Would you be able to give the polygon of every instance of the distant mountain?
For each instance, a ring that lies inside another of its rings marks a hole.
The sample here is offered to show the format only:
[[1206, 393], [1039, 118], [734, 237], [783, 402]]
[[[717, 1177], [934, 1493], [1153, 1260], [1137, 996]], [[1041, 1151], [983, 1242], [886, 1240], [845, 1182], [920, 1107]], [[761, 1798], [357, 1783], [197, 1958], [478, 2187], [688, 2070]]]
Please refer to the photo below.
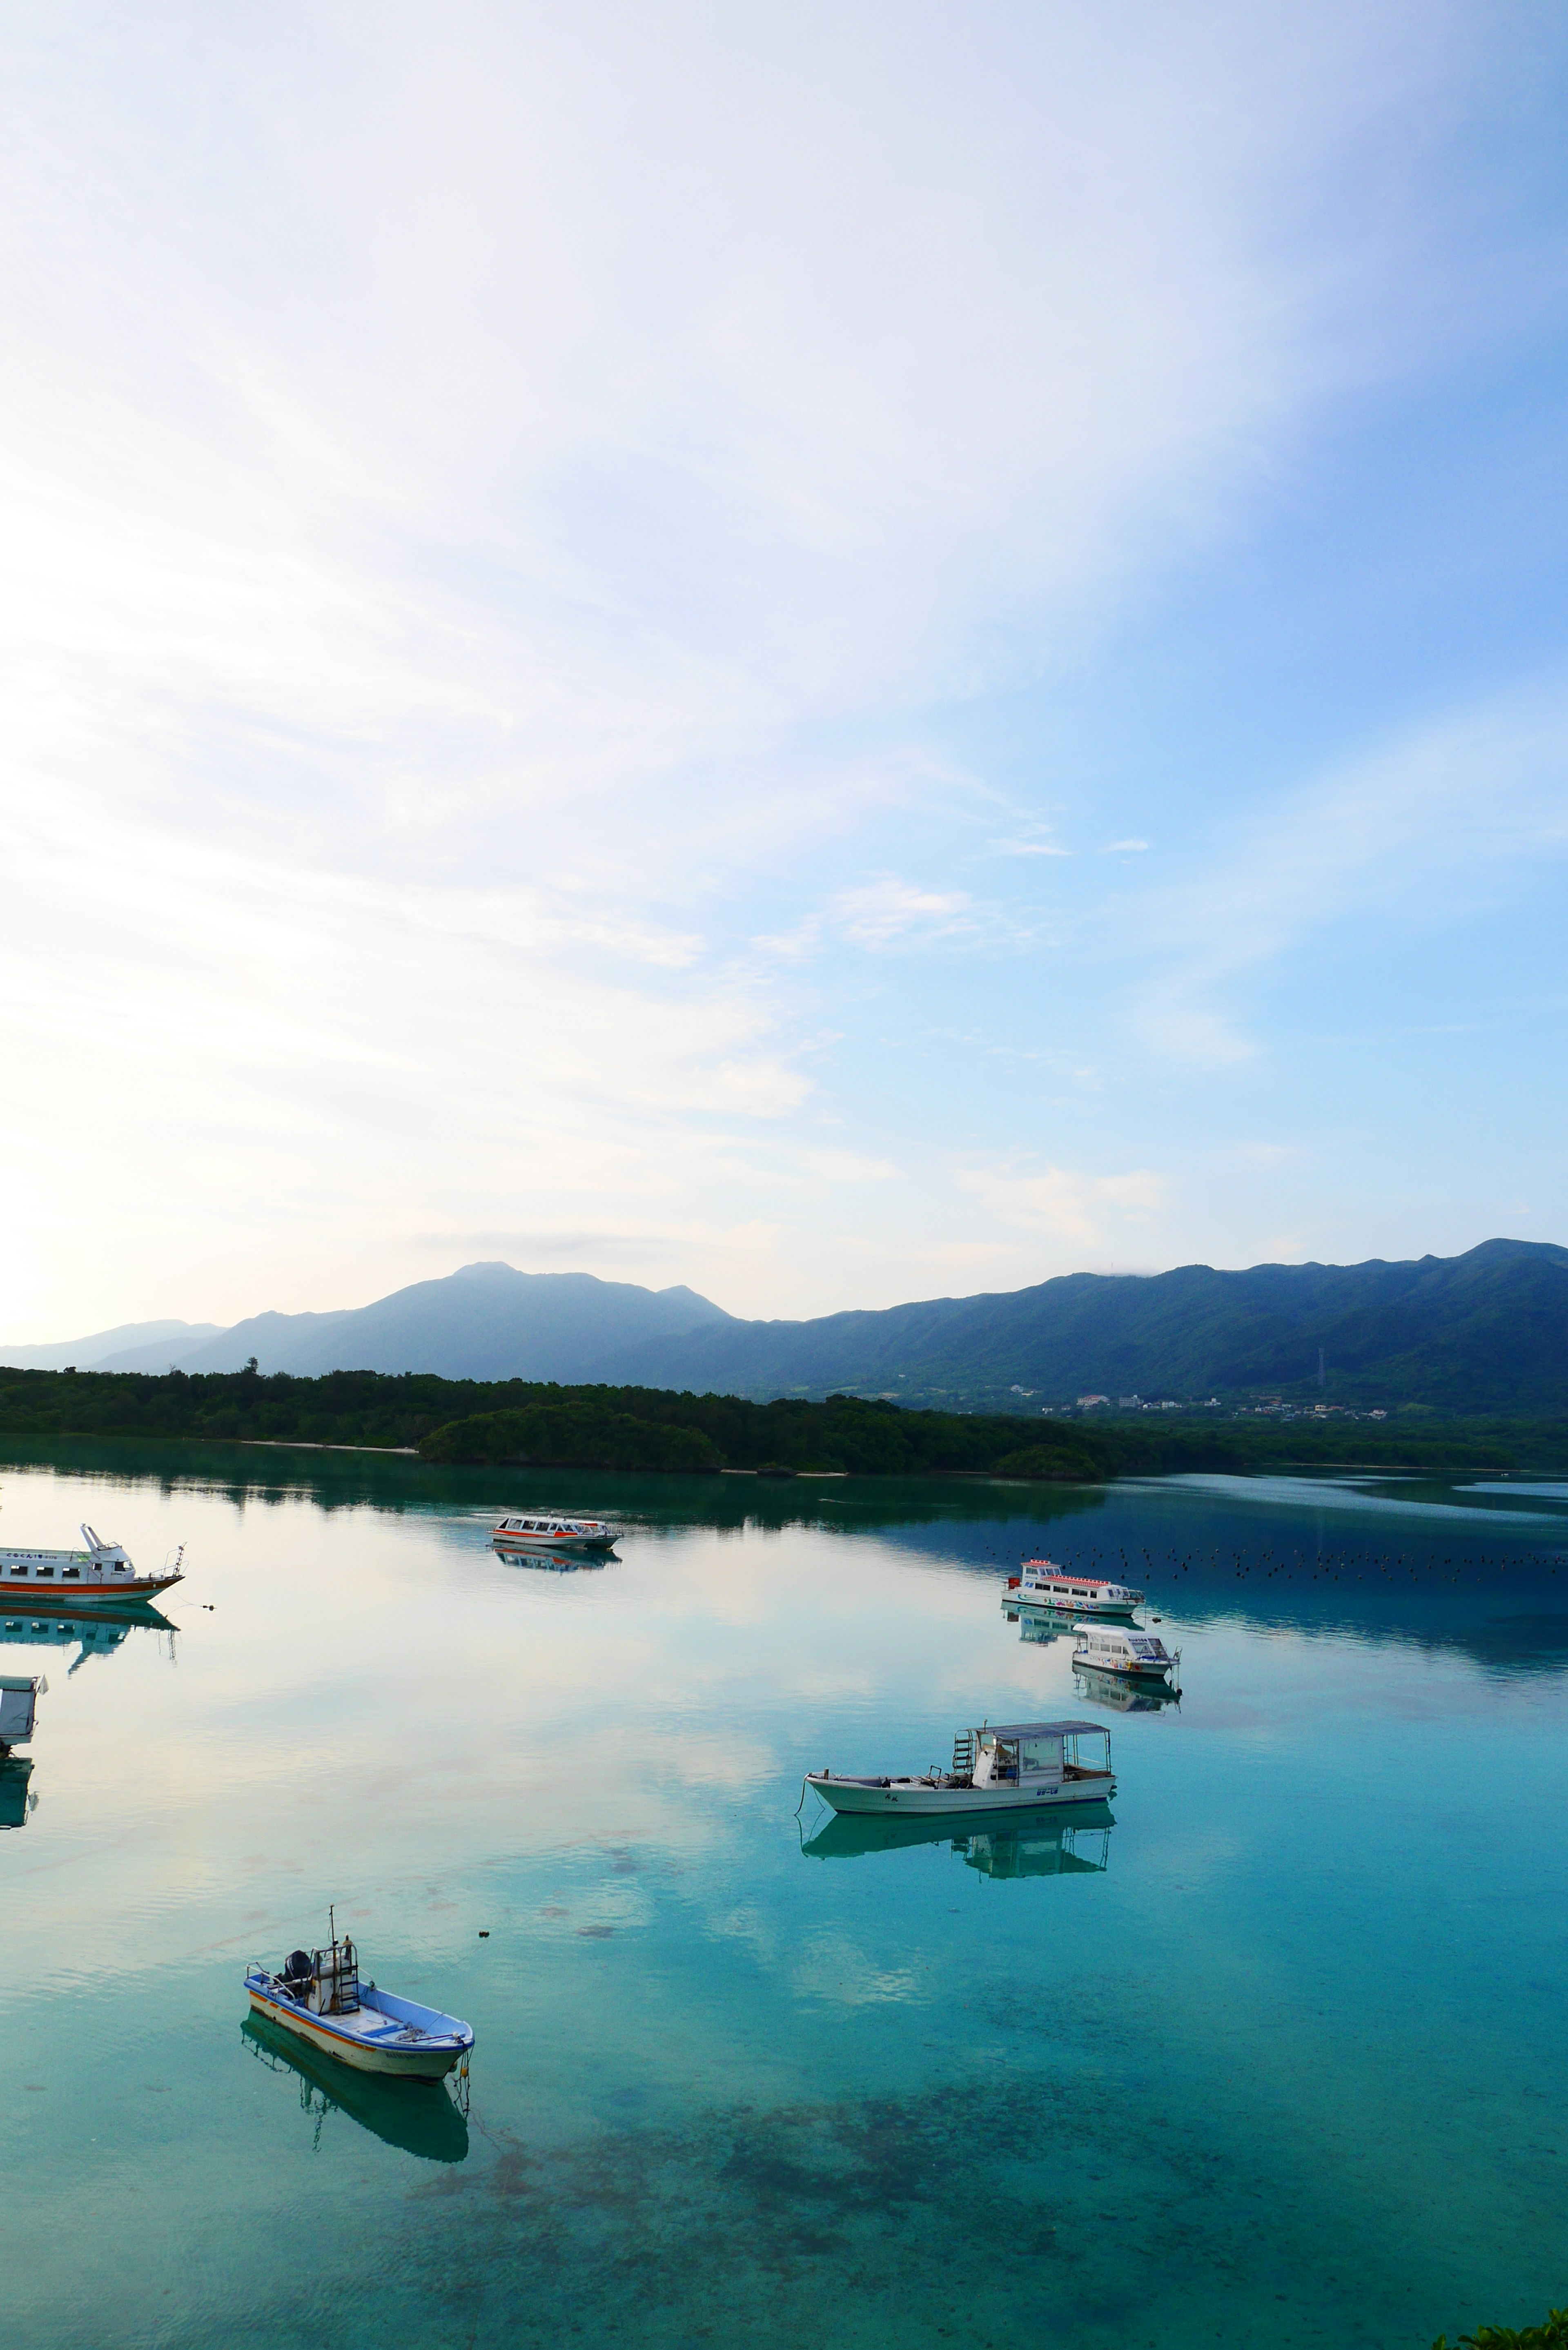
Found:
[[68, 1367], [105, 1369], [141, 1368], [163, 1372], [195, 1344], [219, 1336], [222, 1326], [166, 1320], [129, 1324], [71, 1341], [38, 1346], [12, 1346], [0, 1341], [0, 1365], [20, 1368], [61, 1369]]
[[587, 1274], [525, 1274], [500, 1263], [469, 1264], [448, 1277], [416, 1284], [365, 1307], [321, 1314], [264, 1314], [241, 1322], [203, 1346], [179, 1356], [180, 1367], [192, 1372], [240, 1369], [253, 1355], [262, 1374], [282, 1371], [312, 1376], [337, 1368], [431, 1371], [451, 1378], [614, 1381], [638, 1347], [729, 1322], [724, 1311], [683, 1285], [655, 1292], [634, 1284], [605, 1282]]
[[1183, 1399], [1257, 1392], [1314, 1393], [1321, 1347], [1329, 1400], [1419, 1401], [1459, 1410], [1568, 1411], [1568, 1251], [1554, 1244], [1493, 1240], [1453, 1259], [1367, 1263], [1355, 1267], [1263, 1265], [1235, 1273], [1192, 1265], [1155, 1276], [1072, 1274], [1012, 1293], [935, 1301], [795, 1323], [735, 1321], [639, 1349], [622, 1376], [668, 1387], [719, 1389], [760, 1398], [783, 1394], [886, 1393], [919, 1404], [1040, 1405], [1087, 1393]]
[[530, 1274], [492, 1263], [412, 1285], [363, 1308], [326, 1314], [260, 1315], [223, 1332], [175, 1323], [132, 1326], [55, 1347], [1, 1350], [17, 1367], [236, 1370], [254, 1354], [262, 1372], [427, 1371], [455, 1378], [625, 1383], [768, 1398], [850, 1392], [916, 1404], [1032, 1412], [1085, 1393], [1180, 1399], [1264, 1394], [1314, 1396], [1321, 1348], [1327, 1399], [1540, 1415], [1568, 1411], [1568, 1251], [1554, 1244], [1492, 1240], [1455, 1259], [1260, 1267], [1228, 1273], [1196, 1264], [1155, 1276], [1071, 1274], [1023, 1290], [787, 1322], [739, 1320], [683, 1285], [656, 1292], [582, 1274]]

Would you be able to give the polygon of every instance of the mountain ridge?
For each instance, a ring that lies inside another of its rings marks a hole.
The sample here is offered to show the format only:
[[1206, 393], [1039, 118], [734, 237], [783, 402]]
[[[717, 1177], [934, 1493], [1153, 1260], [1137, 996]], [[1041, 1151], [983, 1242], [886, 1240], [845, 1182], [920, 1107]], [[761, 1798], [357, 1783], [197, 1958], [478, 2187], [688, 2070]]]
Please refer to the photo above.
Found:
[[1428, 1404], [1458, 1411], [1568, 1411], [1568, 1248], [1500, 1237], [1452, 1258], [1372, 1259], [1355, 1266], [1265, 1264], [1231, 1271], [1195, 1263], [1156, 1274], [1070, 1274], [1017, 1289], [794, 1320], [742, 1320], [681, 1284], [659, 1291], [583, 1274], [528, 1274], [492, 1261], [405, 1287], [364, 1307], [295, 1315], [260, 1314], [182, 1348], [145, 1334], [191, 1332], [187, 1324], [130, 1325], [98, 1336], [140, 1343], [94, 1356], [91, 1340], [0, 1353], [17, 1367], [238, 1371], [254, 1354], [262, 1370], [312, 1376], [336, 1369], [616, 1384], [767, 1397], [861, 1393], [914, 1404], [1038, 1413], [1087, 1393], [1160, 1399], [1315, 1394], [1321, 1348], [1329, 1401]]

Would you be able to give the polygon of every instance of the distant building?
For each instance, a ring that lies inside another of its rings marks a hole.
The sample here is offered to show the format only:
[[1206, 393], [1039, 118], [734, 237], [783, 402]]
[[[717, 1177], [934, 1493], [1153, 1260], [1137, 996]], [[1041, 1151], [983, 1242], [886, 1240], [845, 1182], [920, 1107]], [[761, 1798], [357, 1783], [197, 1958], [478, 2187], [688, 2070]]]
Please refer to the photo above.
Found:
[[1101, 1394], [1090, 1394], [1080, 1396], [1076, 1400], [1077, 1408], [1082, 1409], [1108, 1405], [1110, 1400], [1107, 1396]]
[[1137, 1393], [1117, 1399], [1117, 1408], [1124, 1409], [1141, 1409], [1142, 1405], [1140, 1397]]

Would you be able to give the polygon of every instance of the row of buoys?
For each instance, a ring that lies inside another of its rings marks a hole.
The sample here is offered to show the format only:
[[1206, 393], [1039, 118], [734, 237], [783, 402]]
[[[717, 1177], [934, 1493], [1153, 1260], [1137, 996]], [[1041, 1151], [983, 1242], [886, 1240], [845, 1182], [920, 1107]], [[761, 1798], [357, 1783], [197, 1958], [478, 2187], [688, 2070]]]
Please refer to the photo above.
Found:
[[[1297, 1550], [1278, 1554], [1271, 1547], [1251, 1555], [1243, 1551], [1167, 1552], [1163, 1566], [1179, 1574], [1190, 1574], [1195, 1566], [1230, 1573], [1234, 1579], [1245, 1579], [1258, 1570], [1262, 1581], [1306, 1572], [1311, 1578], [1379, 1575], [1392, 1583], [1401, 1569], [1412, 1581], [1447, 1570], [1454, 1580], [1468, 1570], [1490, 1569], [1502, 1574], [1517, 1568], [1556, 1575], [1564, 1562], [1563, 1553], [1477, 1553], [1418, 1555]], [[1071, 1572], [1102, 1575], [1114, 1572], [1102, 1564], [1103, 1553], [1094, 1552], [1085, 1566], [1067, 1556], [1062, 1563]], [[1162, 1571], [1162, 1565], [1147, 1548], [1142, 1555], [1146, 1571], [1152, 1575]], [[1129, 1577], [1135, 1571], [1125, 1550], [1119, 1554], [1121, 1575]]]

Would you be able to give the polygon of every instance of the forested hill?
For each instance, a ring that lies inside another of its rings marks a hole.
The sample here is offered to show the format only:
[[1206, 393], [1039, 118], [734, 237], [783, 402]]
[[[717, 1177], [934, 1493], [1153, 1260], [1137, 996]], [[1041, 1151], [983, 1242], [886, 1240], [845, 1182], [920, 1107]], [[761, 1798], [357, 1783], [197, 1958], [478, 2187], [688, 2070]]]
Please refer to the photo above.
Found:
[[335, 1368], [436, 1374], [448, 1381], [595, 1383], [768, 1399], [846, 1393], [948, 1410], [1039, 1413], [1087, 1393], [1233, 1404], [1271, 1396], [1357, 1406], [1425, 1405], [1450, 1412], [1535, 1415], [1568, 1412], [1568, 1250], [1549, 1243], [1491, 1240], [1460, 1256], [1350, 1265], [1273, 1264], [1231, 1272], [1193, 1264], [1157, 1275], [1065, 1274], [1019, 1291], [921, 1302], [796, 1321], [742, 1321], [681, 1285], [656, 1292], [582, 1274], [524, 1274], [504, 1264], [473, 1264], [361, 1307], [324, 1314], [261, 1315], [183, 1349], [175, 1324], [119, 1328], [60, 1347], [16, 1348], [9, 1360], [108, 1370], [237, 1374], [254, 1357], [262, 1372], [308, 1379]]
[[687, 1471], [774, 1468], [874, 1474], [967, 1472], [1094, 1482], [1125, 1472], [1326, 1463], [1534, 1468], [1568, 1462], [1568, 1424], [1419, 1421], [1409, 1428], [1345, 1420], [1314, 1425], [1159, 1414], [1114, 1424], [905, 1409], [892, 1402], [837, 1396], [817, 1402], [788, 1398], [760, 1404], [732, 1396], [621, 1387], [451, 1380], [430, 1375], [340, 1371], [312, 1379], [246, 1371], [202, 1376], [0, 1370], [0, 1435], [202, 1439], [417, 1450], [425, 1460], [442, 1463]]
[[1019, 1389], [1049, 1403], [1087, 1392], [1179, 1399], [1316, 1396], [1321, 1355], [1328, 1401], [1390, 1407], [1413, 1401], [1452, 1411], [1535, 1415], [1568, 1411], [1568, 1250], [1550, 1243], [1492, 1240], [1456, 1258], [1334, 1265], [1262, 1265], [1237, 1272], [1194, 1264], [1155, 1276], [1067, 1274], [1021, 1291], [922, 1303], [795, 1323], [724, 1322], [639, 1347], [631, 1374], [651, 1385], [720, 1388], [749, 1394], [892, 1391], [899, 1400], [1004, 1409]]

